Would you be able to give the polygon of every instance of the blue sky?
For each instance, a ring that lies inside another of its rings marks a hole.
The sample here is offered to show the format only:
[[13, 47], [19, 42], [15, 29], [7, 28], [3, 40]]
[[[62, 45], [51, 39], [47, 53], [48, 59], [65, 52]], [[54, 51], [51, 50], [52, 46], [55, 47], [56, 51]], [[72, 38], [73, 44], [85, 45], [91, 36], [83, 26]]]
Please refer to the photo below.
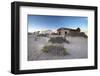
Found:
[[48, 15], [50, 16], [44, 15], [28, 15], [28, 32], [40, 31], [47, 30], [55, 30], [56, 32], [57, 29], [62, 27], [71, 28], [76, 29], [74, 28], [80, 27], [82, 31], [86, 32], [87, 34], [88, 24], [88, 18], [87, 17], [73, 16], [52, 16]]

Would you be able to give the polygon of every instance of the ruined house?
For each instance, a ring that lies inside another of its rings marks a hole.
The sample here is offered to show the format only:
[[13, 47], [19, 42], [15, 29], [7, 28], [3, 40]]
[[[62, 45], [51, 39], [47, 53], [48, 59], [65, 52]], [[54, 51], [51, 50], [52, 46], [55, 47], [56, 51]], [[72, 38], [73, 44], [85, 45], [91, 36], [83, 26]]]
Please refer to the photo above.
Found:
[[79, 28], [75, 29], [65, 28], [59, 28], [58, 30], [57, 28], [57, 33], [60, 35], [64, 36], [77, 34], [80, 33], [81, 29]]

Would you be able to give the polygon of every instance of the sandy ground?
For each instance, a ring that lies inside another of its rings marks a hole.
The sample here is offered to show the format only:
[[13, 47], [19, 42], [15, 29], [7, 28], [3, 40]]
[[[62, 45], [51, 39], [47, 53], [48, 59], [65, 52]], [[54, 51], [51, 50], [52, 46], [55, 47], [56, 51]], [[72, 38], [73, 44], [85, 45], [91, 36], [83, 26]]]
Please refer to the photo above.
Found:
[[64, 43], [64, 47], [66, 48], [68, 53], [69, 53], [69, 55], [63, 56], [55, 56], [48, 53], [45, 53], [40, 50], [44, 47], [42, 46], [44, 46], [48, 44], [48, 42], [49, 38], [45, 37], [39, 37], [36, 41], [33, 35], [29, 35], [28, 38], [28, 59], [29, 61], [36, 60], [46, 60], [61, 59], [74, 59], [87, 58], [88, 56], [88, 40], [87, 42], [88, 39], [87, 38], [79, 37], [67, 37], [67, 39], [70, 43], [71, 44]]

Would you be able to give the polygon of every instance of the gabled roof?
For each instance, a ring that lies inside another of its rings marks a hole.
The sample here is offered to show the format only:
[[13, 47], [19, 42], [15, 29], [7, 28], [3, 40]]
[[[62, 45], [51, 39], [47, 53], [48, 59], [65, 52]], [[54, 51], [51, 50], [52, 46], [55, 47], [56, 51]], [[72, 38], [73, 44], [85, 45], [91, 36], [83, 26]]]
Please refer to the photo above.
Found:
[[60, 28], [56, 30], [58, 31], [63, 30], [67, 30], [76, 31], [76, 29], [66, 28]]

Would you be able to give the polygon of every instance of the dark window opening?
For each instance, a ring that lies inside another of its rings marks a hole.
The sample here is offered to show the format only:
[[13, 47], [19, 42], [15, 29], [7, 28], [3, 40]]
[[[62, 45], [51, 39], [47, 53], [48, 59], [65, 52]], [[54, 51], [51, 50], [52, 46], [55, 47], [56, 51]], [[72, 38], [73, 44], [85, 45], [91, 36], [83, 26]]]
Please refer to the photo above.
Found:
[[59, 36], [61, 33], [62, 32], [59, 32]]
[[65, 35], [67, 35], [67, 32], [65, 32]]

